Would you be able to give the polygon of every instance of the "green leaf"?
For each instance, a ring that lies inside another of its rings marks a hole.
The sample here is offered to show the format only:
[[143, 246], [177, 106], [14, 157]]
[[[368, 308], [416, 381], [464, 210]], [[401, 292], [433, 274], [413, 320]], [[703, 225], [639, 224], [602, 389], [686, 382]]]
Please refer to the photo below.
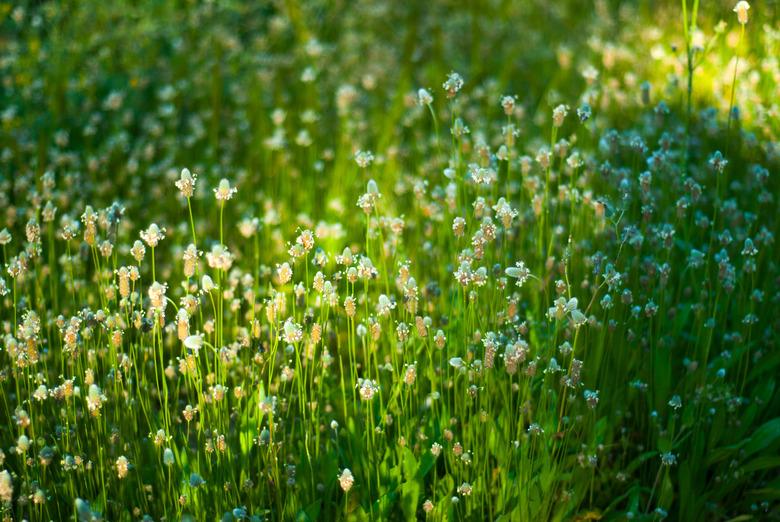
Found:
[[771, 445], [780, 440], [780, 416], [767, 422], [754, 431], [743, 448], [746, 457], [763, 450], [767, 448]]
[[780, 468], [780, 457], [776, 456], [764, 456], [762, 457], [757, 457], [741, 468], [743, 472], [747, 473], [774, 468]]
[[419, 480], [424, 478], [435, 465], [436, 460], [434, 456], [429, 452], [425, 452], [419, 462], [416, 473], [415, 478]]
[[407, 520], [413, 520], [417, 517], [415, 516], [419, 499], [420, 487], [417, 482], [407, 482], [401, 485], [401, 507]]
[[403, 469], [404, 477], [406, 481], [410, 481], [414, 479], [418, 468], [418, 464], [416, 459], [412, 451], [408, 447], [404, 447], [402, 453], [402, 465]]
[[308, 522], [317, 520], [321, 507], [321, 501], [315, 501], [304, 508], [297, 513], [296, 518], [297, 522]]

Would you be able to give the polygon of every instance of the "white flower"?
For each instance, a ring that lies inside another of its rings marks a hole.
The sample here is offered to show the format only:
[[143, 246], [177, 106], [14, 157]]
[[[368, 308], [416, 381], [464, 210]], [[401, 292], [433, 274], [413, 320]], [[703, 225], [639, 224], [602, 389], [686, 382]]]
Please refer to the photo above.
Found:
[[461, 369], [465, 369], [465, 364], [462, 358], [460, 357], [454, 357], [449, 359], [449, 364], [453, 367], [460, 370]]
[[367, 379], [358, 379], [358, 383], [357, 385], [361, 399], [368, 401], [372, 399], [379, 390], [380, 388], [378, 384], [375, 381]]
[[366, 151], [358, 150], [355, 156], [355, 160], [360, 168], [367, 168], [374, 160], [374, 155], [370, 151]]
[[141, 232], [140, 236], [147, 245], [153, 248], [157, 246], [159, 242], [165, 238], [165, 229], [159, 227], [156, 223], [152, 223], [146, 230]]
[[733, 11], [737, 14], [738, 22], [743, 25], [747, 24], [748, 20], [748, 11], [750, 8], [749, 2], [742, 0], [737, 3], [733, 9]]
[[121, 479], [125, 478], [127, 476], [130, 465], [128, 459], [124, 456], [120, 456], [116, 461], [116, 466], [118, 478]]
[[202, 347], [204, 342], [202, 335], [191, 335], [186, 337], [183, 343], [186, 348], [193, 351], [197, 354]]
[[554, 305], [548, 309], [548, 315], [551, 319], [560, 320], [572, 311], [577, 309], [578, 302], [577, 298], [572, 298], [567, 301], [564, 297], [559, 297], [554, 303]]
[[348, 468], [345, 468], [338, 477], [338, 479], [340, 486], [344, 492], [348, 492], [352, 487], [354, 483], [354, 478], [351, 472]]
[[392, 301], [385, 294], [381, 294], [378, 299], [376, 307], [377, 313], [380, 317], [388, 316], [392, 310], [396, 307], [396, 303]]
[[13, 491], [13, 487], [12, 478], [10, 474], [7, 470], [0, 471], [0, 499], [3, 503], [10, 504], [12, 501]]
[[421, 87], [418, 91], [417, 96], [418, 104], [422, 106], [430, 105], [433, 101], [433, 97], [429, 91]]
[[295, 343], [301, 341], [303, 337], [303, 331], [301, 326], [297, 324], [289, 317], [285, 322], [283, 326], [283, 338], [285, 342], [290, 343]]
[[582, 312], [575, 308], [575, 309], [571, 310], [571, 317], [574, 323], [574, 327], [578, 327], [586, 323], [588, 319]]
[[567, 105], [561, 104], [554, 108], [553, 113], [553, 124], [556, 128], [561, 127], [565, 118], [568, 113], [569, 108]]
[[456, 72], [451, 72], [447, 77], [446, 81], [442, 85], [443, 89], [447, 92], [447, 98], [453, 98], [459, 90], [463, 87], [464, 81], [462, 77]]
[[218, 201], [226, 201], [231, 199], [233, 195], [237, 193], [237, 189], [230, 186], [230, 182], [224, 178], [219, 182], [218, 188], [214, 189], [215, 196]]
[[162, 311], [165, 307], [166, 292], [167, 288], [165, 284], [161, 284], [155, 280], [149, 288], [148, 293], [152, 308]]
[[209, 275], [206, 274], [201, 277], [201, 288], [203, 292], [208, 293], [215, 289], [216, 285], [213, 280]]
[[193, 196], [194, 191], [197, 178], [197, 175], [193, 175], [187, 168], [181, 170], [180, 178], [174, 183], [184, 197], [189, 198]]
[[521, 288], [531, 275], [530, 271], [527, 267], [523, 261], [517, 261], [515, 266], [506, 268], [505, 272], [507, 276], [517, 279], [516, 285]]

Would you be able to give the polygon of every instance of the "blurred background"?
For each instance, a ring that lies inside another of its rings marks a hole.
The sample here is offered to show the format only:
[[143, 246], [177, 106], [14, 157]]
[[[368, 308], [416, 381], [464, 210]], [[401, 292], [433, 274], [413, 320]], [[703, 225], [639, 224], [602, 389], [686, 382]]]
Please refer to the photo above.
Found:
[[[605, 93], [597, 117], [609, 117], [615, 127], [631, 109], [624, 101], [639, 101], [643, 81], [652, 85], [653, 103], [663, 97], [669, 105], [683, 102], [679, 83], [685, 81], [685, 51], [680, 2], [554, 1], [304, 2], [82, 1], [0, 3], [0, 101], [2, 125], [0, 167], [3, 198], [23, 198], [28, 183], [56, 164], [97, 205], [110, 204], [118, 188], [145, 209], [154, 205], [182, 165], [201, 171], [210, 184], [229, 172], [265, 178], [261, 188], [269, 197], [291, 200], [290, 180], [303, 180], [312, 198], [320, 197], [312, 212], [321, 213], [325, 197], [334, 188], [329, 176], [317, 176], [319, 171], [340, 172], [358, 148], [378, 150], [385, 156], [390, 145], [422, 139], [412, 127], [415, 91], [422, 86], [437, 94], [433, 105], [446, 116], [448, 107], [439, 86], [450, 69], [466, 78], [466, 92], [477, 102], [484, 100], [483, 115], [501, 117], [500, 94], [516, 94], [525, 115], [520, 132], [530, 138], [556, 102], [575, 104], [584, 97]], [[729, 21], [722, 35], [730, 45], [713, 46], [696, 71], [695, 100], [726, 110], [738, 30], [730, 2], [702, 2], [698, 14], [699, 33], [692, 39], [705, 49], [721, 20]], [[751, 78], [741, 82], [739, 100], [769, 100], [778, 87], [778, 1], [766, 1], [752, 5], [746, 37]], [[777, 106], [748, 106], [744, 122], [752, 122], [764, 132], [775, 133]], [[411, 170], [426, 166], [406, 162], [402, 154], [379, 163]], [[476, 133], [487, 117], [467, 122]]]

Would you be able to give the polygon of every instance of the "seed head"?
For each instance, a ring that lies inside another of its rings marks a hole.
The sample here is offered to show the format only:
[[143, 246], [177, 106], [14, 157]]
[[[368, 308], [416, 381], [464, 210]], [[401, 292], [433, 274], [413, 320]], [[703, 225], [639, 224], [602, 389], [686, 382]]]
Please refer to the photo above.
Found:
[[423, 88], [419, 88], [417, 95], [417, 101], [420, 106], [425, 106], [430, 105], [433, 101], [433, 97], [429, 91]]
[[230, 181], [224, 178], [220, 180], [218, 187], [214, 189], [215, 196], [218, 201], [226, 201], [231, 199], [237, 192], [237, 188], [230, 186]]
[[355, 156], [355, 160], [359, 167], [364, 169], [368, 167], [374, 160], [374, 155], [369, 151], [358, 150]]
[[190, 198], [193, 196], [196, 182], [197, 178], [197, 175], [192, 175], [188, 168], [183, 168], [181, 172], [180, 177], [175, 183], [176, 187], [180, 190], [181, 194], [186, 198]]
[[344, 492], [348, 492], [352, 487], [354, 483], [354, 478], [349, 468], [345, 468], [338, 477], [338, 480], [341, 488]]
[[450, 72], [442, 86], [446, 92], [448, 98], [454, 98], [458, 91], [463, 87], [464, 81], [462, 77], [456, 72]]
[[743, 26], [747, 24], [748, 20], [748, 11], [750, 7], [749, 3], [745, 0], [741, 0], [734, 6], [733, 11], [737, 14], [738, 22]]

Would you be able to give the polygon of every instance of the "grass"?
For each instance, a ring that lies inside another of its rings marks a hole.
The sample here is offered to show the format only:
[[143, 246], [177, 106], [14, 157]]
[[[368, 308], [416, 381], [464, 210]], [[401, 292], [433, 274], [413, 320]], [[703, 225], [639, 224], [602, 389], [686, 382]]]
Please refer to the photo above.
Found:
[[8, 520], [751, 520], [780, 519], [780, 403], [775, 392], [778, 352], [778, 109], [780, 34], [774, 2], [751, 6], [747, 25], [725, 3], [651, 3], [501, 2], [392, 4], [383, 2], [85, 2], [0, 3], [0, 231], [0, 515]]

